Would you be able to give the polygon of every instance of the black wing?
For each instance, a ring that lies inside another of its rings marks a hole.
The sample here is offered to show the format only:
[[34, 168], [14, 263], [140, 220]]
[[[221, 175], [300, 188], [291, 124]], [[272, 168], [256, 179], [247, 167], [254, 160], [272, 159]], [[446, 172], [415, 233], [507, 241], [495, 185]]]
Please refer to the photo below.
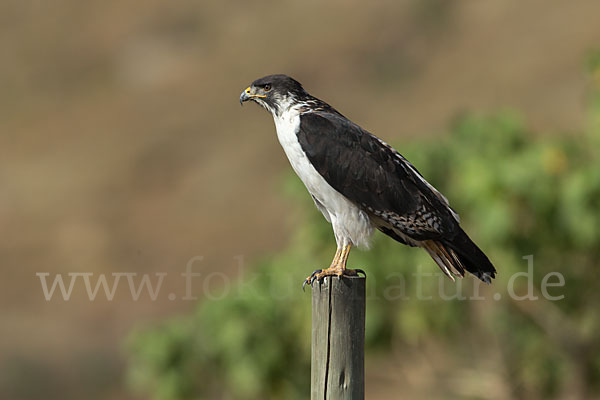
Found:
[[378, 229], [402, 243], [413, 245], [417, 242], [426, 249], [443, 271], [452, 278], [450, 272], [463, 276], [465, 269], [487, 282], [495, 276], [495, 269], [485, 254], [477, 247], [460, 227], [457, 214], [450, 208], [446, 199], [421, 177], [416, 169], [396, 151], [384, 142], [339, 114], [328, 112], [311, 112], [301, 115], [299, 130], [297, 134], [300, 145], [315, 168], [332, 187], [371, 215], [374, 221], [379, 221]]
[[406, 235], [417, 240], [436, 239], [453, 233], [458, 225], [452, 211], [441, 196], [423, 181], [414, 168], [396, 151], [376, 137], [340, 115], [329, 113], [314, 112], [302, 114], [298, 139], [310, 162], [332, 187], [366, 211], [390, 224]]

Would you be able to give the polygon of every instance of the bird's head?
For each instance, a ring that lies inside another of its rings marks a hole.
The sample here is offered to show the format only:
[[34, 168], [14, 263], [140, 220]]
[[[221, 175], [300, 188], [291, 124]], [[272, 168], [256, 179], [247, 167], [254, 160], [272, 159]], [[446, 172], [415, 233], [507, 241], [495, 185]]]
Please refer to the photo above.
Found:
[[240, 105], [247, 101], [251, 100], [257, 103], [275, 115], [279, 114], [287, 109], [303, 98], [307, 95], [299, 82], [286, 75], [278, 74], [280, 75], [270, 75], [256, 80], [240, 94]]

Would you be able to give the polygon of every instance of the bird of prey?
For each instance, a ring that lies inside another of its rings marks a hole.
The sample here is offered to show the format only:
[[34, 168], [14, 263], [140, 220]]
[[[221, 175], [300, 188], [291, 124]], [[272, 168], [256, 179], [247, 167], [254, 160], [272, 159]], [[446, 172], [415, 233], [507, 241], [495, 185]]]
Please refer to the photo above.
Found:
[[310, 284], [327, 276], [354, 276], [363, 271], [345, 268], [351, 246], [367, 246], [374, 227], [402, 244], [425, 249], [445, 274], [454, 281], [454, 276], [464, 277], [466, 270], [486, 283], [491, 283], [496, 271], [489, 259], [473, 242], [459, 225], [459, 216], [450, 206], [447, 199], [422, 177], [416, 168], [391, 146], [345, 117], [330, 105], [306, 92], [298, 81], [286, 75], [271, 75], [256, 80], [240, 94], [240, 103], [254, 101], [270, 112], [274, 119], [278, 138], [293, 169], [309, 191], [316, 206], [332, 225], [338, 249], [329, 268], [315, 271], [303, 283]]

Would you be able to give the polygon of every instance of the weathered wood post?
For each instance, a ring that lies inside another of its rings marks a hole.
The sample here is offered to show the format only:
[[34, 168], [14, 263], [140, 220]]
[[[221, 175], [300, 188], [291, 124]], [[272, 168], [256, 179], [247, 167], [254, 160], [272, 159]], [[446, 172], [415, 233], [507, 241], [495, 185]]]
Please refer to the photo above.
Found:
[[328, 277], [322, 282], [315, 281], [312, 290], [312, 347], [311, 370], [311, 400], [364, 400], [364, 344], [365, 322], [365, 277]]

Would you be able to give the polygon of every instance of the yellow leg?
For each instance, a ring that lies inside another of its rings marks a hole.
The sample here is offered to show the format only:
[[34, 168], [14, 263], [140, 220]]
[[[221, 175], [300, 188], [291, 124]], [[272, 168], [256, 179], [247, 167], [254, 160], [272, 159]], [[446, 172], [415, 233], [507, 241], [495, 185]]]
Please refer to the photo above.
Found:
[[332, 262], [331, 265], [332, 266], [336, 265], [338, 262], [342, 254], [343, 251], [344, 250], [339, 248], [337, 249]]
[[341, 249], [341, 252], [339, 257], [335, 266], [337, 270], [338, 269], [341, 269], [341, 273], [337, 274], [339, 275], [343, 275], [346, 270], [346, 265], [347, 261], [351, 248], [351, 244], [348, 244]]
[[327, 276], [356, 276], [360, 273], [365, 274], [364, 271], [358, 269], [356, 270], [346, 268], [347, 260], [352, 246], [349, 244], [337, 250], [330, 267], [324, 270], [317, 270], [306, 279], [304, 283], [303, 288], [307, 283], [312, 285], [313, 280], [319, 280]]

